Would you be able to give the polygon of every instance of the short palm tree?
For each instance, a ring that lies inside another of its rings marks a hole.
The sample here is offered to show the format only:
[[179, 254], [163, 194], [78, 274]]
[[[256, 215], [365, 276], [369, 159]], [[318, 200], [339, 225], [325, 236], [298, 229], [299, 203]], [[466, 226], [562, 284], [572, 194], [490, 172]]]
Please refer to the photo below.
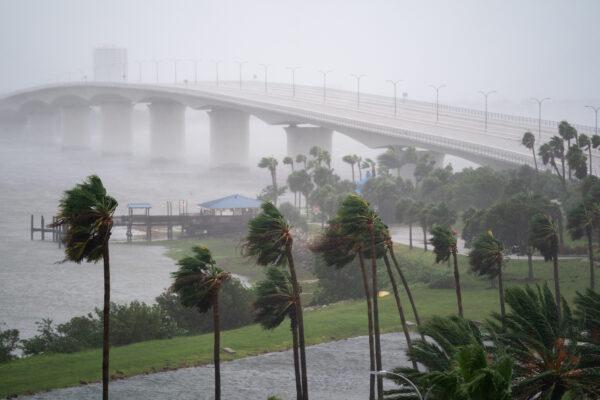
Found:
[[436, 263], [447, 262], [452, 256], [454, 268], [454, 276], [458, 310], [458, 315], [463, 317], [463, 311], [462, 296], [459, 271], [458, 267], [457, 248], [457, 241], [455, 233], [449, 228], [444, 226], [436, 225], [431, 231], [431, 237], [430, 241], [434, 248], [435, 258]]
[[298, 324], [298, 336], [302, 382], [304, 400], [308, 400], [308, 389], [304, 330], [303, 313], [300, 295], [301, 288], [298, 282], [292, 251], [293, 237], [291, 232], [292, 228], [277, 208], [269, 202], [264, 202], [261, 207], [261, 212], [248, 223], [248, 233], [243, 243], [242, 250], [244, 255], [255, 259], [258, 265], [273, 265], [278, 266], [287, 264], [291, 279], [296, 308], [296, 320]]
[[479, 275], [484, 275], [491, 279], [498, 278], [498, 286], [501, 315], [502, 319], [505, 315], [505, 301], [503, 280], [504, 246], [499, 240], [494, 237], [490, 230], [478, 237], [472, 245], [469, 255], [469, 262], [473, 272]]
[[213, 350], [213, 358], [215, 369], [215, 400], [220, 400], [221, 396], [220, 367], [220, 326], [219, 303], [219, 292], [224, 282], [230, 279], [230, 274], [217, 267], [208, 248], [199, 246], [192, 247], [193, 256], [186, 257], [178, 261], [178, 270], [172, 274], [173, 279], [172, 290], [179, 295], [180, 301], [186, 307], [195, 308], [202, 314], [212, 308], [214, 337]]
[[264, 168], [269, 170], [271, 177], [274, 196], [273, 200], [276, 205], [278, 196], [276, 172], [278, 164], [278, 160], [273, 157], [262, 157], [258, 164], [258, 168]]
[[307, 166], [307, 159], [306, 155], [302, 154], [298, 154], [295, 160], [297, 164], [302, 163], [305, 170], [306, 170]]
[[282, 163], [285, 165], [290, 165], [291, 171], [292, 172], [294, 172], [294, 161], [292, 157], [288, 156], [287, 156], [283, 158]]
[[369, 158], [366, 158], [361, 162], [360, 166], [362, 169], [366, 169], [369, 170], [370, 168], [370, 174], [371, 178], [377, 177], [376, 176], [376, 162]]
[[521, 144], [532, 151], [532, 152], [536, 173], [538, 170], [537, 159], [535, 149], [535, 135], [528, 131], [523, 134], [522, 140]]
[[395, 212], [396, 222], [408, 224], [409, 230], [409, 249], [413, 249], [413, 224], [418, 221], [418, 216], [416, 212], [417, 208], [415, 203], [412, 199], [408, 198], [403, 198], [397, 203]]
[[593, 145], [592, 141], [589, 136], [588, 136], [584, 134], [580, 134], [577, 140], [578, 142], [579, 147], [583, 150], [587, 150], [588, 154], [589, 164], [589, 175], [591, 176], [593, 172], [592, 167], [592, 147]]
[[558, 228], [555, 222], [548, 214], [535, 214], [530, 223], [530, 244], [541, 253], [545, 261], [553, 260], [553, 265], [555, 292], [556, 302], [558, 306], [557, 311], [561, 312], [560, 305], [561, 300], [560, 287], [558, 253], [559, 245]]
[[83, 261], [96, 263], [102, 258], [104, 269], [103, 338], [102, 367], [102, 385], [103, 399], [108, 400], [109, 370], [109, 338], [110, 326], [109, 322], [110, 308], [110, 279], [109, 240], [113, 225], [113, 216], [118, 204], [116, 200], [108, 194], [100, 178], [95, 175], [91, 175], [82, 183], [65, 192], [59, 203], [59, 212], [54, 226], [66, 226], [65, 247], [65, 261], [73, 261], [79, 264]]
[[589, 199], [583, 201], [567, 213], [567, 229], [570, 233], [573, 240], [580, 240], [585, 234], [588, 245], [588, 253], [590, 280], [590, 286], [591, 290], [595, 290], [595, 272], [592, 235], [596, 216], [600, 210], [598, 210], [598, 205]]
[[563, 303], [561, 312], [549, 288], [545, 284], [543, 287], [509, 288], [506, 292], [506, 300], [510, 310], [502, 321], [503, 327], [498, 324], [492, 327], [497, 341], [514, 360], [513, 398], [517, 400], [542, 399], [558, 400], [568, 393], [572, 399], [594, 399], [600, 397], [600, 371], [597, 360], [600, 355], [598, 347], [582, 341], [577, 325], [566, 302]]
[[347, 155], [342, 158], [343, 161], [351, 166], [352, 176], [352, 182], [355, 182], [355, 166], [359, 161], [360, 157], [356, 155]]
[[293, 285], [289, 274], [275, 267], [270, 267], [266, 272], [266, 278], [257, 284], [256, 289], [256, 293], [257, 297], [254, 306], [256, 313], [255, 319], [263, 328], [271, 330], [279, 326], [287, 316], [290, 320], [293, 348], [293, 356], [296, 385], [297, 400], [303, 400], [303, 390], [302, 386], [298, 340], [298, 325], [296, 317], [296, 300], [293, 289]]

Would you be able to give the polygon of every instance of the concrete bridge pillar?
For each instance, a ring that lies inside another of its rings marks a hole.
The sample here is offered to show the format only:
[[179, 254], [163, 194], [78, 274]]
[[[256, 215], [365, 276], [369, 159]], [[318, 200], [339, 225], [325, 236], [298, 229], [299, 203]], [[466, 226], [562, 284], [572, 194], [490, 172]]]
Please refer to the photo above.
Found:
[[86, 105], [73, 105], [71, 106], [63, 106], [60, 110], [61, 121], [62, 145], [63, 148], [90, 148], [90, 120], [91, 108]]
[[161, 101], [149, 104], [151, 145], [150, 146], [151, 158], [156, 159], [172, 159], [183, 158], [185, 150], [185, 106], [180, 103], [172, 101]]
[[27, 115], [26, 120], [26, 136], [38, 143], [53, 143], [56, 135], [56, 124], [57, 116], [56, 112], [46, 111], [44, 112], [34, 112]]
[[129, 102], [120, 102], [116, 103], [105, 103], [100, 105], [102, 134], [102, 152], [106, 154], [130, 154], [132, 151], [132, 143], [133, 139], [132, 130], [132, 115], [133, 105]]
[[330, 129], [322, 127], [302, 127], [295, 125], [291, 125], [283, 129], [285, 129], [287, 136], [287, 156], [294, 157], [299, 154], [309, 155], [309, 149], [314, 146], [318, 146], [331, 153], [332, 149], [332, 137], [333, 131]]
[[210, 123], [210, 161], [211, 167], [223, 167], [248, 168], [249, 164], [249, 114], [239, 110], [223, 108], [213, 108], [209, 111]]

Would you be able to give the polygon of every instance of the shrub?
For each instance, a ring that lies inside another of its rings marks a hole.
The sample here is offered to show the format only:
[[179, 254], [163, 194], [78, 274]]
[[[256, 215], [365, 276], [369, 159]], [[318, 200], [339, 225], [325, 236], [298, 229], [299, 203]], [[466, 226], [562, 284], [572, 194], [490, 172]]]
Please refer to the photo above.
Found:
[[12, 354], [16, 350], [19, 340], [19, 331], [16, 329], [9, 329], [3, 330], [2, 327], [3, 324], [0, 324], [0, 363], [8, 361], [16, 357]]

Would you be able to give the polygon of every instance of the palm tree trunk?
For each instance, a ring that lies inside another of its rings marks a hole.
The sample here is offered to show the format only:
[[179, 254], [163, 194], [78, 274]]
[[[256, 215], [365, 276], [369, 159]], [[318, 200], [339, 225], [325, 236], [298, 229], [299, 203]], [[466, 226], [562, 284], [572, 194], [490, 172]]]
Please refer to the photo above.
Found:
[[593, 258], [593, 251], [592, 232], [592, 228], [588, 226], [586, 229], [586, 233], [588, 241], [588, 252], [590, 272], [590, 287], [593, 292], [595, 289], [595, 274]]
[[[409, 332], [403, 308], [399, 294], [398, 289], [395, 278], [392, 271], [389, 260], [386, 253], [384, 256], [384, 261], [393, 291], [402, 327], [405, 337], [407, 344], [408, 350], [411, 351], [412, 347], [412, 343]], [[418, 367], [416, 361], [412, 360], [413, 369], [418, 370]]]
[[[370, 371], [375, 371], [375, 357], [374, 355], [375, 351], [373, 333], [372, 305], [367, 274], [362, 253], [359, 251], [358, 253], [364, 289], [367, 303], [368, 325], [369, 349], [370, 367], [369, 365]], [[375, 377], [373, 374], [369, 374], [370, 376], [370, 393], [369, 400], [375, 400]]]
[[[382, 371], [382, 366], [381, 346], [380, 337], [379, 318], [378, 309], [378, 293], [377, 272], [376, 257], [375, 236], [373, 223], [369, 228], [370, 229], [371, 251], [372, 292], [373, 304], [374, 335], [375, 341], [375, 358], [377, 371]], [[379, 375], [377, 377], [377, 391], [379, 400], [383, 400], [383, 377]]]
[[410, 222], [409, 225], [409, 249], [413, 250], [413, 233], [412, 229], [413, 227], [412, 222]]
[[215, 291], [212, 308], [213, 310], [213, 330], [214, 336], [213, 353], [215, 373], [215, 400], [221, 400], [221, 392], [220, 369], [220, 325], [219, 306], [219, 302], [218, 291]]
[[534, 162], [536, 173], [539, 172], [538, 169], [537, 159], [535, 151], [535, 146], [532, 146], [532, 150]]
[[403, 285], [412, 308], [413, 314], [422, 339], [425, 340], [425, 336], [421, 331], [421, 324], [419, 316], [414, 299], [412, 295], [412, 292], [396, 258], [393, 248], [393, 246], [390, 246], [390, 253], [392, 260], [399, 275]]
[[109, 356], [110, 334], [110, 273], [109, 250], [109, 245], [107, 241], [103, 249], [104, 284], [103, 322], [103, 339], [102, 362], [102, 396], [103, 400], [108, 400], [109, 396]]
[[499, 266], [498, 264], [498, 287], [499, 293], [500, 309], [502, 320], [503, 321], [504, 321], [505, 313], [505, 297], [503, 285], [503, 275], [502, 266], [501, 262]]
[[427, 228], [426, 226], [422, 226], [423, 235], [424, 251], [426, 251], [428, 250], [427, 243]]
[[354, 184], [355, 180], [355, 173], [354, 164], [351, 164], [352, 174], [352, 181]]
[[592, 156], [591, 145], [588, 146], [589, 160], [589, 175], [592, 176]]
[[[568, 169], [569, 182], [572, 178], [571, 166], [567, 165]], [[570, 144], [570, 138], [567, 142], [567, 150], [566, 154], [567, 154], [571, 147]], [[564, 172], [564, 156], [563, 158], [563, 174]]]
[[292, 316], [291, 321], [291, 330], [293, 342], [293, 353], [294, 367], [296, 386], [297, 400], [303, 400], [303, 393], [301, 379], [301, 375], [299, 355], [298, 340], [298, 331], [297, 322], [295, 316]]
[[305, 201], [306, 215], [307, 221], [309, 218], [309, 211], [308, 198], [308, 194], [305, 194]]
[[531, 248], [527, 250], [528, 266], [528, 279], [529, 281], [533, 281], [534, 279], [534, 275], [533, 264]]
[[[563, 184], [566, 180], [565, 169], [565, 165], [564, 154], [562, 158], [561, 156], [562, 172], [562, 174]], [[569, 178], [570, 180], [570, 175]]]
[[555, 294], [556, 302], [559, 316], [560, 318], [561, 312], [561, 299], [560, 288], [559, 273], [558, 254], [554, 254], [553, 259], [553, 270], [554, 276], [555, 290]]
[[308, 394], [307, 371], [306, 362], [305, 341], [304, 334], [303, 313], [300, 294], [301, 292], [298, 282], [293, 258], [291, 250], [291, 244], [289, 244], [286, 250], [286, 254], [291, 277], [295, 300], [296, 300], [296, 308], [295, 312], [298, 325], [298, 336], [300, 355], [301, 372], [302, 378], [303, 400], [308, 400]]
[[462, 297], [460, 281], [460, 277], [458, 267], [457, 252], [454, 250], [452, 254], [454, 266], [454, 274], [456, 294], [457, 299], [458, 311], [460, 317], [464, 317], [463, 310]]

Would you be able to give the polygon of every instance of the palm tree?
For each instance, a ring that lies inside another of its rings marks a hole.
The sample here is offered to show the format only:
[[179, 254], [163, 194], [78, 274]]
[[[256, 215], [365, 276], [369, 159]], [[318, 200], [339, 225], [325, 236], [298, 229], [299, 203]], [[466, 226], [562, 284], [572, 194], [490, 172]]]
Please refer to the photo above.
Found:
[[523, 134], [522, 141], [522, 145], [531, 150], [533, 156], [536, 173], [538, 170], [537, 159], [535, 149], [535, 135], [528, 131]]
[[118, 204], [116, 200], [108, 194], [100, 178], [95, 175], [90, 175], [86, 180], [65, 192], [59, 203], [59, 210], [56, 222], [52, 225], [56, 227], [62, 226], [66, 227], [65, 246], [65, 261], [73, 261], [79, 264], [83, 261], [96, 263], [101, 259], [103, 260], [104, 274], [103, 332], [102, 373], [102, 391], [104, 400], [108, 399], [109, 372], [110, 292], [109, 240], [113, 225], [113, 216]]
[[505, 325], [493, 324], [493, 331], [499, 343], [514, 360], [513, 398], [517, 400], [540, 399], [558, 400], [568, 393], [572, 399], [595, 399], [600, 395], [600, 372], [598, 368], [598, 349], [582, 336], [566, 302], [560, 309], [548, 287], [545, 285], [541, 288], [509, 288], [506, 292], [506, 301], [510, 308], [503, 321]]
[[[342, 233], [338, 216], [330, 221], [327, 227], [323, 233], [311, 246], [311, 250], [316, 253], [321, 255], [326, 265], [338, 268], [342, 268], [351, 263], [357, 258], [361, 273], [367, 306], [370, 372], [376, 370], [375, 354], [373, 317], [371, 292], [364, 260], [363, 254], [365, 250], [365, 245], [362, 232], [358, 232], [354, 231], [349, 234]], [[370, 373], [370, 400], [375, 400], [375, 376]]]
[[412, 199], [408, 198], [403, 198], [397, 203], [395, 215], [397, 223], [404, 223], [408, 224], [409, 230], [409, 249], [413, 249], [413, 225], [417, 220], [416, 210], [415, 203]]
[[361, 165], [362, 161], [362, 157], [358, 156], [357, 155], [356, 164], [358, 171], [359, 177], [359, 181], [363, 180], [362, 179], [362, 170]]
[[291, 172], [294, 172], [294, 161], [292, 157], [287, 156], [283, 158], [282, 163], [285, 165], [290, 165], [291, 169]]
[[494, 237], [490, 230], [480, 236], [473, 244], [469, 256], [469, 262], [473, 272], [479, 275], [484, 275], [492, 279], [498, 278], [498, 283], [501, 317], [504, 318], [505, 314], [505, 300], [503, 284], [503, 275], [502, 270], [504, 262], [503, 251], [504, 253], [504, 246], [499, 240]]
[[273, 157], [262, 157], [258, 164], [258, 168], [264, 168], [268, 169], [271, 175], [273, 191], [275, 193], [273, 201], [276, 206], [277, 202], [277, 192], [278, 194], [277, 185], [276, 172], [278, 161]]
[[[559, 123], [558, 130], [559, 134], [562, 139], [567, 142], [567, 147], [566, 151], [570, 150], [571, 146], [570, 142], [573, 139], [577, 140], [577, 132], [575, 128], [566, 121], [564, 120]], [[569, 165], [569, 169], [568, 174], [570, 180], [571, 178], [571, 169]], [[563, 147], [563, 154], [565, 151]]]
[[588, 244], [588, 256], [590, 272], [590, 286], [591, 290], [595, 290], [595, 275], [593, 255], [593, 244], [592, 237], [595, 218], [600, 210], [598, 209], [598, 205], [588, 199], [580, 203], [567, 214], [567, 229], [570, 233], [573, 240], [580, 240], [585, 234]]
[[578, 143], [579, 147], [583, 149], [588, 151], [589, 167], [589, 174], [591, 177], [592, 173], [592, 142], [588, 136], [584, 134], [580, 134], [578, 138]]
[[351, 166], [352, 176], [352, 182], [355, 182], [355, 166], [359, 161], [360, 157], [356, 155], [347, 155], [342, 158], [343, 161]]
[[376, 164], [373, 160], [369, 158], [365, 158], [362, 162], [361, 164], [361, 168], [364, 169], [370, 169], [371, 174], [371, 178], [377, 177], [376, 176]]
[[306, 155], [300, 154], [298, 154], [295, 160], [297, 164], [302, 163], [304, 167], [305, 171], [306, 170], [307, 164], [307, 159]]
[[555, 295], [558, 312], [560, 312], [561, 303], [560, 284], [559, 274], [558, 253], [559, 246], [558, 229], [554, 220], [549, 215], [540, 213], [535, 215], [530, 222], [530, 242], [535, 249], [538, 249], [546, 261], [553, 260], [554, 273]]
[[[366, 244], [363, 249], [370, 249], [371, 268], [373, 315], [373, 321], [375, 345], [375, 356], [376, 370], [381, 372], [382, 368], [381, 347], [379, 322], [378, 299], [377, 264], [378, 254], [383, 254], [383, 241], [377, 242], [376, 238], [379, 232], [387, 229], [379, 217], [362, 197], [355, 194], [350, 194], [343, 201], [338, 210], [338, 216], [340, 225], [340, 229], [343, 235], [360, 235]], [[383, 395], [383, 379], [378, 375], [377, 383], [379, 398]]]
[[[554, 161], [557, 157], [561, 161], [562, 169], [562, 173], [557, 174], [562, 178], [564, 184], [566, 180], [565, 169], [565, 152], [564, 141], [561, 137], [553, 136], [548, 143], [550, 147], [553, 157]], [[556, 165], [555, 168], [558, 172]], [[555, 161], [554, 164], [555, 166]]]
[[291, 279], [296, 308], [296, 318], [298, 325], [298, 340], [299, 344], [302, 384], [304, 400], [308, 400], [308, 389], [304, 331], [303, 313], [300, 295], [301, 288], [298, 282], [292, 251], [293, 239], [290, 226], [278, 209], [272, 203], [264, 202], [261, 207], [262, 211], [248, 223], [248, 233], [243, 243], [242, 250], [245, 256], [254, 258], [258, 265], [283, 265], [287, 264]]
[[431, 224], [430, 221], [430, 213], [432, 206], [429, 204], [426, 205], [422, 203], [416, 203], [414, 206], [414, 211], [417, 217], [422, 229], [423, 235], [424, 251], [427, 251], [428, 249], [427, 231]]
[[447, 262], [451, 255], [453, 259], [455, 285], [459, 317], [463, 317], [463, 310], [461, 289], [457, 255], [457, 243], [456, 234], [447, 227], [436, 225], [431, 231], [432, 236], [430, 241], [434, 248], [434, 252], [436, 256], [435, 262], [438, 263], [442, 262]]
[[215, 371], [215, 400], [220, 400], [221, 396], [220, 369], [220, 326], [219, 303], [219, 291], [225, 281], [229, 280], [231, 275], [217, 267], [208, 248], [201, 246], [196, 246], [192, 248], [194, 255], [181, 259], [178, 263], [179, 269], [171, 275], [175, 280], [172, 285], [172, 290], [179, 295], [181, 303], [186, 307], [194, 307], [202, 314], [212, 308], [213, 314], [213, 329], [214, 333], [213, 352]]
[[399, 146], [388, 146], [385, 152], [378, 155], [377, 160], [378, 164], [383, 167], [388, 168], [386, 169], [390, 170], [396, 169], [396, 175], [399, 176], [399, 171], [403, 164], [403, 156], [404, 154], [402, 150]]
[[290, 320], [290, 326], [292, 335], [294, 368], [296, 384], [297, 400], [301, 400], [304, 398], [301, 377], [298, 337], [298, 325], [296, 317], [296, 300], [290, 275], [274, 267], [270, 267], [266, 272], [266, 278], [257, 284], [256, 289], [256, 293], [257, 297], [254, 306], [256, 313], [255, 320], [265, 329], [271, 330], [277, 328], [287, 316]]

